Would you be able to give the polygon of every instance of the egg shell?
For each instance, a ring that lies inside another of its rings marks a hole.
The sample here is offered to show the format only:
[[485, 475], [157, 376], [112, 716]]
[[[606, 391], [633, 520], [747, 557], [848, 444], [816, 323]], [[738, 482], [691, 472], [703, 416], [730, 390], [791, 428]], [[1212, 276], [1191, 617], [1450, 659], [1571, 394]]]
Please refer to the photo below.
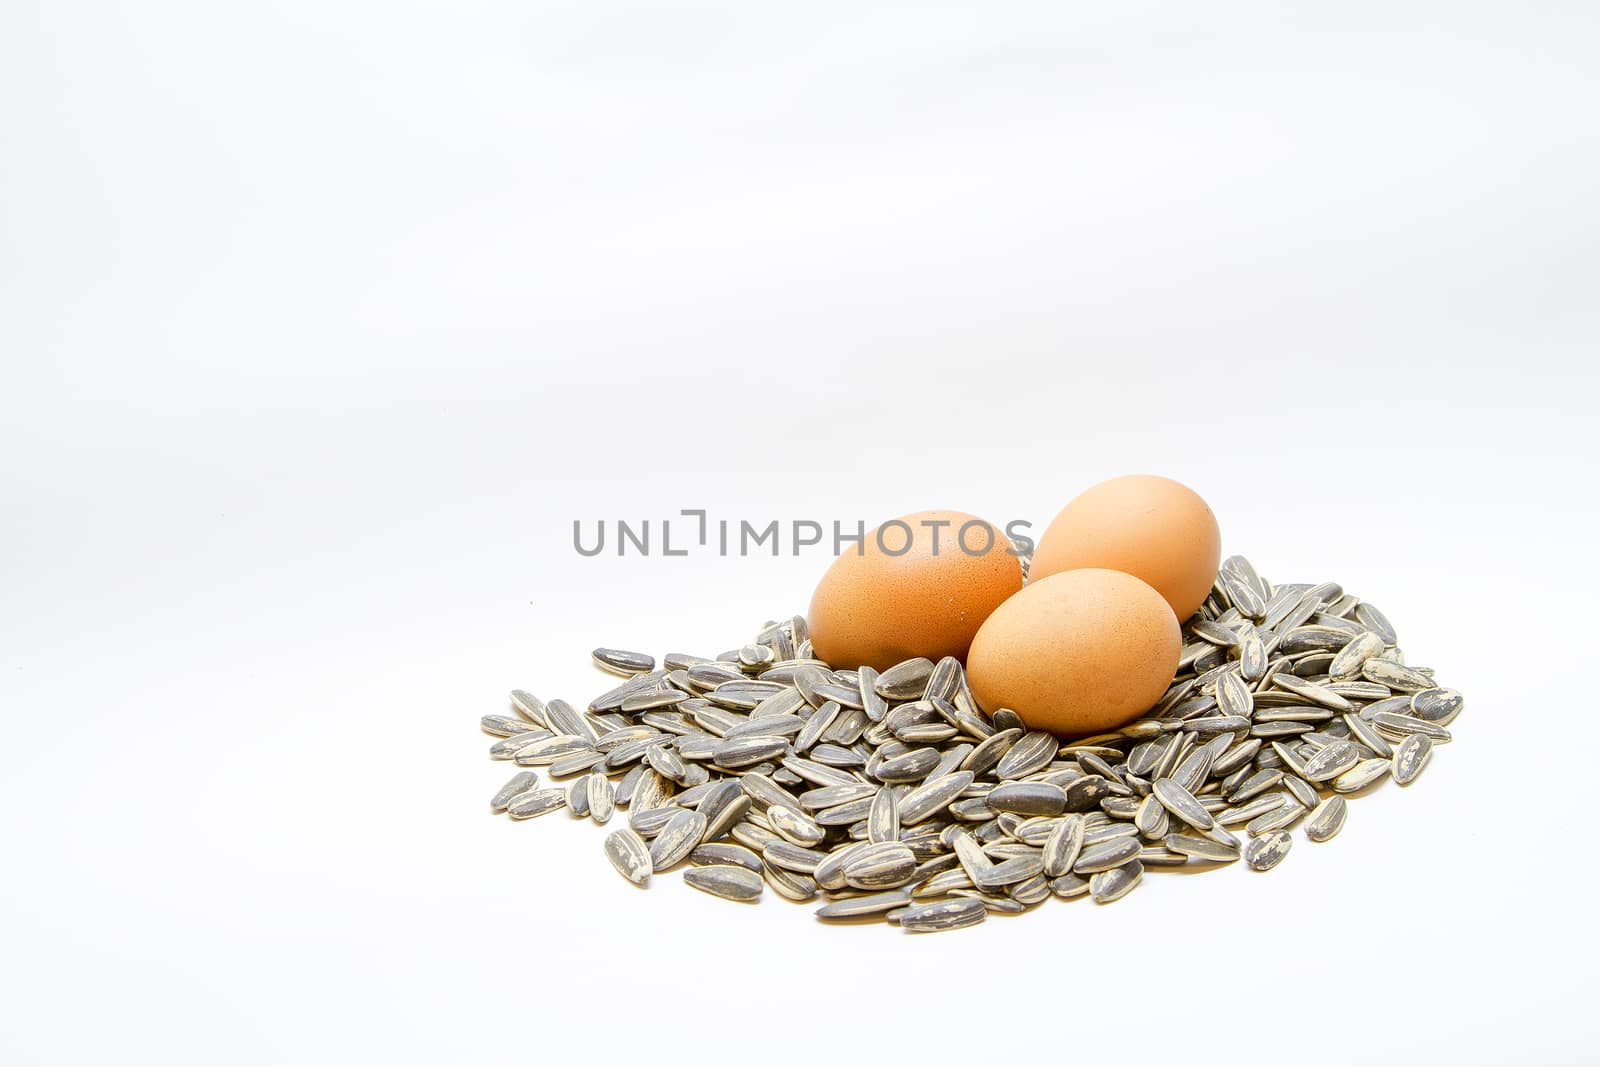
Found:
[[819, 582], [809, 607], [808, 622], [814, 654], [836, 667], [872, 666], [880, 671], [910, 658], [965, 657], [975, 634], [994, 609], [1023, 587], [1021, 564], [1008, 538], [997, 528], [972, 514], [936, 509], [902, 516], [868, 532], [858, 548], [847, 544]]
[[1213, 588], [1220, 560], [1221, 537], [1215, 516], [1200, 495], [1175, 480], [1153, 475], [1135, 475], [1116, 478], [1091, 487], [1067, 504], [1038, 540], [1029, 575], [1036, 579], [1080, 568], [1104, 568], [1132, 574], [1154, 588], [1166, 599], [1178, 620], [1187, 620], [1200, 607]]
[[1177, 669], [1182, 644], [1179, 623], [1162, 596], [1146, 583], [1124, 572], [1102, 569], [1078, 569], [1032, 581], [992, 613], [974, 638], [967, 660], [968, 680], [975, 698], [988, 714], [1009, 707], [1030, 727], [1065, 736], [1082, 736], [1116, 729], [1142, 715], [1164, 695]]

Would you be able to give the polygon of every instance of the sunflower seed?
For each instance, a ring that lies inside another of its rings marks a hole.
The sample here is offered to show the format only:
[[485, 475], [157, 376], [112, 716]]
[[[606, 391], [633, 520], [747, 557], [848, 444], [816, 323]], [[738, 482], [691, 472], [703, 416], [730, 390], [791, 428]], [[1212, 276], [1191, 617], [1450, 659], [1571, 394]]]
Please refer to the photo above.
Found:
[[1134, 818], [1135, 825], [1140, 835], [1152, 839], [1166, 836], [1170, 821], [1166, 810], [1154, 795], [1146, 797], [1140, 802]]
[[736, 902], [755, 902], [762, 894], [764, 883], [761, 875], [742, 866], [730, 865], [708, 865], [686, 869], [683, 878], [685, 883], [706, 893]]
[[1159, 779], [1152, 784], [1152, 791], [1160, 803], [1172, 814], [1197, 829], [1204, 830], [1210, 829], [1214, 823], [1214, 819], [1189, 791], [1170, 779]]
[[1363, 663], [1361, 672], [1363, 677], [1370, 681], [1378, 683], [1394, 690], [1414, 693], [1435, 687], [1431, 677], [1413, 668], [1381, 658], [1370, 658]]
[[1354, 767], [1360, 759], [1360, 753], [1354, 744], [1348, 741], [1337, 741], [1321, 749], [1306, 760], [1303, 777], [1312, 782], [1328, 781], [1335, 778]]
[[1246, 824], [1246, 831], [1252, 838], [1278, 831], [1291, 826], [1305, 816], [1307, 810], [1291, 798], [1284, 796], [1280, 805], [1277, 809], [1257, 817]]
[[611, 816], [616, 810], [616, 804], [611, 796], [611, 782], [605, 775], [597, 772], [584, 779], [584, 799], [589, 807], [589, 817], [595, 821], [595, 825], [604, 825], [611, 820]]
[[1347, 812], [1347, 802], [1343, 796], [1334, 796], [1323, 802], [1316, 810], [1306, 825], [1305, 832], [1308, 839], [1314, 842], [1325, 842], [1337, 835], [1345, 823]]
[[656, 871], [666, 870], [687, 858], [690, 852], [700, 844], [707, 826], [707, 816], [697, 811], [679, 810], [670, 818], [651, 844], [650, 854], [653, 867]]
[[626, 879], [636, 885], [644, 886], [653, 872], [649, 850], [642, 838], [631, 829], [621, 828], [608, 834], [604, 842], [604, 851], [612, 866]]
[[1073, 874], [1092, 874], [1120, 866], [1138, 855], [1142, 847], [1137, 837], [1119, 837], [1103, 843], [1084, 848], [1071, 869]]
[[1042, 851], [1042, 871], [1049, 877], [1060, 877], [1071, 872], [1083, 847], [1085, 828], [1082, 816], [1073, 814], [1061, 819], [1044, 843]]
[[1378, 634], [1385, 644], [1392, 645], [1397, 641], [1396, 631], [1381, 611], [1370, 604], [1363, 602], [1356, 605], [1354, 612], [1357, 621], [1368, 630]]
[[1230, 844], [1207, 837], [1201, 837], [1184, 834], [1170, 834], [1165, 840], [1165, 846], [1170, 851], [1208, 861], [1231, 862], [1239, 858], [1240, 852], [1237, 843]]
[[896, 889], [889, 891], [840, 899], [818, 909], [815, 916], [825, 921], [842, 920], [877, 915], [911, 904], [912, 892], [906, 889]]
[[1315, 807], [1320, 799], [1320, 795], [1317, 789], [1303, 778], [1292, 774], [1283, 776], [1281, 782], [1288, 790], [1290, 794], [1298, 803], [1307, 808]]
[[1335, 682], [1348, 681], [1361, 677], [1365, 662], [1383, 651], [1385, 642], [1379, 635], [1367, 631], [1351, 639], [1334, 657], [1329, 666], [1328, 673], [1330, 680]]
[[879, 695], [887, 701], [913, 700], [922, 696], [935, 665], [927, 659], [915, 658], [898, 664], [881, 673], [874, 682], [874, 687]]
[[1447, 726], [1459, 715], [1464, 703], [1462, 695], [1454, 689], [1432, 687], [1414, 693], [1410, 699], [1410, 709], [1416, 717], [1442, 727]]
[[1254, 706], [1253, 695], [1241, 676], [1230, 673], [1223, 673], [1217, 678], [1216, 699], [1217, 706], [1224, 716], [1249, 718]]
[[655, 664], [653, 657], [639, 653], [616, 649], [596, 648], [591, 655], [595, 665], [604, 671], [626, 677], [648, 672], [654, 670]]
[[599, 736], [584, 716], [564, 700], [553, 699], [545, 706], [545, 716], [549, 729], [559, 735], [571, 735], [576, 736], [591, 744]]
[[803, 902], [813, 899], [817, 893], [817, 883], [809, 876], [768, 865], [764, 865], [762, 874], [767, 884], [780, 895], [792, 901]]
[[1397, 747], [1392, 758], [1392, 772], [1394, 781], [1399, 785], [1404, 786], [1408, 785], [1418, 777], [1431, 759], [1433, 743], [1426, 735], [1413, 733], [1406, 737]]
[[1144, 868], [1138, 860], [1132, 860], [1124, 865], [1094, 874], [1090, 880], [1090, 893], [1097, 904], [1106, 904], [1121, 899], [1134, 889], [1142, 878]]
[[557, 788], [547, 788], [530, 790], [510, 799], [507, 806], [507, 810], [512, 819], [520, 820], [540, 816], [566, 806], [566, 790]]
[[899, 887], [910, 881], [916, 871], [916, 859], [911, 849], [903, 844], [870, 844], [845, 864], [841, 873], [849, 886], [860, 889], [875, 890]]
[[1372, 717], [1370, 721], [1381, 730], [1401, 738], [1410, 735], [1424, 735], [1436, 742], [1448, 742], [1452, 736], [1447, 730], [1431, 722], [1398, 713], [1381, 712]]
[[1280, 673], [1273, 676], [1272, 684], [1276, 687], [1303, 699], [1341, 713], [1354, 710], [1354, 706], [1345, 698], [1322, 685], [1299, 678], [1293, 675]]
[[1010, 812], [1018, 814], [1052, 816], [1062, 814], [1066, 805], [1066, 792], [1058, 786], [1043, 782], [1007, 782], [992, 788], [985, 797], [985, 801], [992, 810], [1003, 812]]
[[868, 824], [867, 830], [868, 840], [874, 843], [888, 843], [898, 839], [900, 824], [898, 809], [898, 798], [892, 788], [885, 786], [880, 788], [871, 801], [867, 820]]
[[774, 805], [767, 809], [766, 816], [775, 832], [792, 843], [804, 847], [811, 847], [821, 843], [826, 836], [826, 832], [812, 820], [794, 809], [783, 805]]
[[827, 853], [794, 845], [781, 839], [774, 839], [760, 851], [765, 863], [793, 872], [808, 875], [813, 874], [820, 863], [828, 858]]
[[490, 810], [495, 813], [504, 812], [512, 799], [535, 788], [537, 784], [537, 773], [530, 771], [522, 771], [513, 776], [495, 793], [490, 802]]
[[522, 765], [547, 766], [566, 756], [591, 750], [591, 743], [586, 739], [577, 735], [561, 734], [549, 736], [525, 745], [515, 753], [516, 762]]
[[899, 821], [904, 826], [910, 826], [930, 817], [947, 807], [975, 780], [971, 772], [962, 771], [946, 775], [917, 788], [900, 799], [898, 807]]
[[968, 898], [936, 901], [908, 908], [899, 918], [901, 928], [910, 932], [936, 932], [972, 926], [984, 921], [988, 913], [983, 900]]
[[1360, 761], [1353, 767], [1337, 777], [1331, 784], [1337, 793], [1353, 793], [1365, 789], [1389, 774], [1391, 770], [1391, 760], [1382, 758], [1371, 758]]
[[1254, 871], [1266, 871], [1271, 869], [1283, 860], [1292, 845], [1292, 838], [1289, 833], [1279, 830], [1254, 839], [1245, 846], [1243, 857], [1247, 865]]
[[1002, 780], [1021, 779], [1042, 769], [1054, 759], [1059, 748], [1059, 741], [1052, 735], [1043, 731], [1033, 731], [1024, 735], [1012, 746], [1000, 760], [995, 769], [996, 777]]
[[759, 856], [750, 850], [740, 845], [717, 842], [710, 842], [699, 845], [692, 850], [688, 858], [691, 863], [698, 866], [725, 865], [739, 866], [758, 874], [762, 872], [762, 862]]
[[734, 769], [752, 766], [782, 756], [789, 748], [788, 742], [782, 737], [758, 735], [737, 738], [718, 745], [711, 758], [718, 766]]

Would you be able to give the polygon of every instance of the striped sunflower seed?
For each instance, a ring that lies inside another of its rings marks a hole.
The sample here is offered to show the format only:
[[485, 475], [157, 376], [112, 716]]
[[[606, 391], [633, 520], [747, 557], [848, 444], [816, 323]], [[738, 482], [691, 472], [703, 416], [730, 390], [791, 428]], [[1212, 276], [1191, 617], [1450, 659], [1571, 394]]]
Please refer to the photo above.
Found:
[[635, 885], [642, 886], [647, 883], [653, 871], [649, 850], [642, 838], [631, 829], [621, 828], [608, 834], [604, 843], [604, 851], [609, 861], [619, 874]]
[[845, 864], [842, 873], [846, 884], [858, 889], [879, 890], [903, 886], [912, 879], [916, 869], [916, 856], [909, 847], [899, 843], [871, 844]]
[[1107, 904], [1119, 900], [1133, 890], [1141, 880], [1144, 869], [1142, 864], [1135, 859], [1120, 866], [1093, 875], [1090, 880], [1090, 893], [1097, 904]]
[[698, 866], [725, 865], [739, 866], [758, 874], [762, 872], [762, 862], [759, 856], [750, 850], [740, 845], [718, 842], [709, 842], [697, 846], [689, 855], [689, 862]]
[[1337, 835], [1345, 823], [1347, 812], [1347, 802], [1343, 796], [1334, 796], [1323, 802], [1312, 815], [1305, 828], [1306, 837], [1313, 842], [1325, 842]]
[[823, 921], [838, 921], [878, 915], [911, 904], [912, 896], [911, 891], [906, 889], [897, 889], [878, 893], [843, 898], [825, 905], [814, 914]]
[[1278, 865], [1287, 854], [1292, 844], [1292, 838], [1289, 833], [1279, 830], [1254, 839], [1245, 846], [1243, 856], [1246, 863], [1253, 871], [1267, 871]]
[[1392, 760], [1392, 773], [1394, 781], [1401, 786], [1409, 785], [1420, 775], [1431, 759], [1433, 744], [1429, 738], [1422, 734], [1411, 734], [1404, 739], [1395, 750]]
[[521, 794], [532, 790], [536, 787], [538, 778], [534, 771], [522, 771], [513, 776], [495, 793], [490, 802], [491, 813], [505, 812], [511, 800]]
[[702, 812], [689, 810], [677, 810], [657, 835], [651, 845], [650, 854], [653, 867], [656, 871], [666, 870], [683, 861], [701, 842], [707, 826], [707, 818]]
[[683, 879], [685, 883], [706, 893], [736, 902], [756, 902], [762, 894], [764, 883], [761, 875], [743, 866], [733, 865], [709, 865], [690, 868], [684, 872]]
[[1240, 851], [1237, 843], [1230, 844], [1210, 838], [1183, 834], [1170, 834], [1165, 840], [1165, 846], [1169, 851], [1207, 861], [1230, 862], [1239, 859]]
[[982, 900], [967, 898], [943, 900], [912, 906], [899, 916], [899, 925], [906, 931], [916, 933], [937, 932], [973, 926], [984, 921], [988, 913]]
[[1189, 825], [1202, 831], [1212, 828], [1215, 819], [1196, 799], [1189, 791], [1170, 779], [1160, 779], [1152, 784], [1152, 791], [1156, 798], [1170, 813]]
[[530, 790], [510, 799], [507, 805], [507, 812], [515, 821], [541, 816], [566, 806], [566, 790], [557, 788], [547, 788]]

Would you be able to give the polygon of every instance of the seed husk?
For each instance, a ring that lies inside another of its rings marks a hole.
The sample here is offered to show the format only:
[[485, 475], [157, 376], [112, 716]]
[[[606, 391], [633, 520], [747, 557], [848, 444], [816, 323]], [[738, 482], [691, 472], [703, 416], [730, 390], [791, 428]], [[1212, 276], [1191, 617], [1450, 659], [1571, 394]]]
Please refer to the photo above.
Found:
[[521, 794], [532, 790], [537, 786], [538, 776], [534, 771], [522, 771], [513, 776], [495, 793], [490, 802], [490, 811], [496, 813], [505, 812], [511, 800]]
[[869, 845], [844, 865], [842, 872], [846, 884], [858, 889], [878, 890], [902, 886], [911, 880], [916, 870], [916, 856], [909, 847], [898, 843]]
[[837, 921], [877, 915], [911, 904], [912, 892], [906, 889], [896, 889], [883, 892], [843, 898], [823, 906], [814, 914], [823, 921]]
[[1422, 734], [1411, 734], [1401, 741], [1396, 749], [1392, 758], [1392, 772], [1394, 781], [1401, 786], [1409, 785], [1420, 775], [1431, 759], [1433, 744], [1429, 738]]
[[707, 826], [707, 817], [698, 811], [680, 810], [673, 814], [652, 842], [650, 852], [653, 868], [658, 871], [667, 870], [685, 859], [701, 842]]
[[764, 883], [761, 875], [742, 866], [732, 865], [709, 865], [689, 868], [682, 878], [688, 885], [724, 899], [739, 902], [756, 902], [762, 894]]
[[1137, 860], [1132, 860], [1125, 864], [1093, 875], [1090, 880], [1090, 893], [1097, 904], [1106, 904], [1119, 900], [1133, 890], [1141, 880], [1144, 869], [1142, 864]]
[[619, 874], [635, 885], [645, 886], [653, 872], [649, 849], [642, 838], [630, 828], [620, 828], [607, 835], [604, 844], [604, 851], [609, 861]]
[[655, 668], [654, 658], [645, 654], [618, 649], [596, 648], [591, 655], [595, 665], [604, 671], [626, 677], [649, 672]]
[[1210, 829], [1214, 823], [1214, 818], [1196, 799], [1189, 791], [1170, 779], [1160, 779], [1152, 784], [1152, 791], [1158, 800], [1170, 813], [1189, 825], [1200, 830]]
[[1216, 698], [1217, 706], [1224, 716], [1248, 719], [1254, 707], [1253, 695], [1241, 676], [1230, 673], [1223, 673], [1217, 678]]
[[566, 790], [558, 788], [547, 788], [530, 790], [510, 799], [506, 809], [512, 819], [519, 820], [537, 817], [566, 806]]
[[1240, 850], [1237, 843], [1230, 844], [1207, 837], [1184, 834], [1170, 834], [1165, 840], [1165, 846], [1170, 851], [1203, 860], [1221, 862], [1231, 862], [1239, 858]]
[[755, 853], [741, 845], [719, 842], [707, 842], [696, 847], [689, 855], [689, 862], [698, 866], [721, 865], [730, 865], [739, 866], [759, 874], [762, 870], [762, 859]]
[[1361, 673], [1363, 677], [1370, 681], [1378, 683], [1398, 692], [1407, 692], [1414, 693], [1435, 687], [1431, 677], [1411, 667], [1382, 658], [1375, 657], [1363, 662]]
[[942, 777], [917, 788], [900, 799], [898, 807], [899, 820], [902, 826], [911, 826], [928, 818], [947, 807], [974, 781], [972, 772], [960, 771]]
[[1343, 796], [1334, 796], [1323, 802], [1316, 810], [1306, 825], [1305, 832], [1308, 839], [1314, 842], [1325, 842], [1337, 835], [1345, 823], [1347, 814], [1347, 802]]
[[1337, 793], [1354, 793], [1373, 785], [1391, 772], [1391, 760], [1382, 758], [1371, 758], [1362, 760], [1333, 780], [1332, 785]]
[[937, 901], [909, 907], [899, 917], [898, 922], [902, 929], [912, 933], [937, 932], [973, 926], [984, 921], [989, 913], [982, 900], [969, 898], [960, 898]]
[[1011, 746], [995, 768], [997, 777], [1002, 780], [1023, 778], [1044, 768], [1054, 759], [1059, 748], [1059, 740], [1045, 731], [1033, 731], [1024, 735]]
[[1403, 714], [1382, 712], [1373, 716], [1370, 721], [1381, 731], [1391, 734], [1400, 739], [1410, 735], [1423, 735], [1436, 742], [1448, 742], [1452, 736], [1447, 730], [1431, 722]]
[[812, 899], [817, 895], [818, 889], [815, 879], [803, 874], [764, 864], [763, 876], [767, 884], [780, 895], [794, 902], [804, 902]]
[[1254, 871], [1267, 871], [1279, 864], [1287, 854], [1292, 844], [1292, 838], [1288, 832], [1278, 830], [1253, 839], [1245, 846], [1243, 857], [1247, 865]]
[[1137, 837], [1124, 836], [1091, 846], [1085, 847], [1072, 867], [1072, 872], [1080, 875], [1096, 873], [1120, 866], [1138, 855], [1142, 847]]
[[1412, 712], [1418, 718], [1435, 724], [1441, 727], [1448, 726], [1459, 714], [1464, 704], [1464, 699], [1460, 693], [1453, 689], [1433, 687], [1411, 694], [1409, 706]]
[[1053, 816], [1061, 814], [1065, 810], [1067, 799], [1066, 792], [1058, 786], [1045, 782], [1005, 782], [993, 788], [985, 797], [985, 801], [992, 810], [1027, 815]]

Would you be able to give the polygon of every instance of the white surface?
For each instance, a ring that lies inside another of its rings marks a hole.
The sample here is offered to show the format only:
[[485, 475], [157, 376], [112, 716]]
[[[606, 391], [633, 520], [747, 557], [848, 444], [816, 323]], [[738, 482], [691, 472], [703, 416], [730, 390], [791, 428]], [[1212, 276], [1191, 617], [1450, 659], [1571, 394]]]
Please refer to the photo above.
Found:
[[[4, 525], [0, 529], [0, 825], [7, 861], [0, 887], [0, 1058], [9, 1063], [545, 1062], [617, 1048], [768, 1050], [773, 1063], [1045, 1056], [1180, 1055], [1184, 1063], [1297, 1062], [1574, 1063], [1596, 1055], [1594, 859], [1587, 843], [1595, 457], [1596, 14], [1562, 4], [922, 5], [116, 4], [13, 2], [0, 13], [0, 247]], [[825, 558], [578, 559], [571, 520], [658, 517], [697, 505], [728, 518], [869, 519], [940, 505], [1043, 524], [1076, 491], [1109, 475], [1144, 469], [1184, 479], [1211, 500], [1232, 550], [1278, 580], [1338, 579], [1391, 614], [1408, 654], [1468, 694], [1456, 737], [1416, 785], [1359, 801], [1335, 843], [1297, 845], [1273, 874], [1152, 875], [1119, 905], [1062, 904], [946, 937], [827, 927], [779, 899], [746, 909], [695, 894], [671, 875], [639, 894], [608, 869], [595, 828], [555, 815], [521, 826], [487, 816], [484, 802], [506, 776], [475, 725], [514, 685], [582, 701], [606, 683], [586, 662], [595, 644], [714, 653], [745, 640], [764, 617], [803, 609]], [[1189, 1040], [1205, 1020], [1243, 1017], [1239, 1036]], [[646, 1017], [616, 1007], [646, 986], [660, 992]]]

